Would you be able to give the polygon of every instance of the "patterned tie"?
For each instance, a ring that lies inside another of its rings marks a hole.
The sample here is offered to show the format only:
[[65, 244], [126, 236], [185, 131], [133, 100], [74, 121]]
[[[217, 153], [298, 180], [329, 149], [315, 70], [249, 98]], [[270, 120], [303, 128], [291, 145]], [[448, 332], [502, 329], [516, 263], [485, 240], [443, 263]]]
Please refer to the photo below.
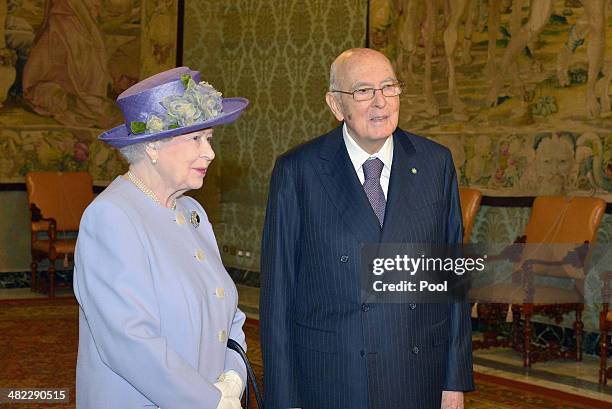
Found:
[[379, 221], [381, 227], [382, 227], [384, 220], [386, 201], [380, 182], [380, 178], [384, 164], [378, 157], [373, 159], [369, 159], [364, 162], [362, 166], [364, 172], [365, 180], [363, 186], [373, 210]]

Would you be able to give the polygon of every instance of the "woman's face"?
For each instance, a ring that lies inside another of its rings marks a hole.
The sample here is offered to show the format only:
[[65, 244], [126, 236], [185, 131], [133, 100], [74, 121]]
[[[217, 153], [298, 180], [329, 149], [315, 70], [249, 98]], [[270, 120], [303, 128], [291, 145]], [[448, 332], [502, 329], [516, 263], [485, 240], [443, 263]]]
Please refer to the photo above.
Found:
[[213, 134], [213, 129], [206, 129], [178, 136], [166, 141], [161, 141], [158, 150], [158, 155], [156, 168], [166, 186], [173, 191], [182, 191], [195, 189], [199, 189], [203, 184], [203, 180], [208, 168], [216, 155], [211, 146], [210, 140]]

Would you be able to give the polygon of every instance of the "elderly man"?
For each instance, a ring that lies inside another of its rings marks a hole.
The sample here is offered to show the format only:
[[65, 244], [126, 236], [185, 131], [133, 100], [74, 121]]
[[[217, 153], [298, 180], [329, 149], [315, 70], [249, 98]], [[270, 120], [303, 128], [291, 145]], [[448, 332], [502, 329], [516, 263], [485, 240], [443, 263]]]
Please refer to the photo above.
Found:
[[262, 244], [261, 330], [266, 407], [270, 409], [418, 409], [463, 408], [463, 391], [473, 390], [469, 308], [462, 304], [368, 304], [360, 301], [360, 246], [369, 243], [461, 243], [462, 225], [455, 171], [449, 151], [445, 147], [397, 128], [401, 87], [388, 59], [379, 52], [368, 49], [352, 49], [342, 53], [332, 64], [326, 101], [335, 116], [343, 125], [328, 133], [286, 153], [277, 160], [272, 177]]

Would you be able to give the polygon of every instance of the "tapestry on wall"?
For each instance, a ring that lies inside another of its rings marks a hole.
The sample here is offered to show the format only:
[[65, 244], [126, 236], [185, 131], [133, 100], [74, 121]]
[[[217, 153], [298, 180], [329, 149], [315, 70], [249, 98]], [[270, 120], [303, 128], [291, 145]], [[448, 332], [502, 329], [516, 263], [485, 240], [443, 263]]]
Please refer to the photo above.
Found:
[[[345, 49], [364, 46], [366, 34], [367, 0], [294, 0], [272, 1], [233, 0], [229, 1], [207, 0], [187, 0], [185, 4], [184, 45], [184, 63], [201, 71], [203, 77], [227, 96], [244, 96], [252, 102], [240, 120], [228, 126], [216, 128], [213, 145], [217, 155], [212, 167], [218, 174], [220, 208], [215, 230], [225, 265], [247, 269], [258, 269], [260, 243], [270, 177], [276, 157], [292, 147], [330, 130], [338, 125], [324, 100], [327, 91], [330, 65], [336, 56]], [[205, 188], [213, 181], [207, 173]], [[209, 213], [209, 202], [204, 206]]]
[[125, 169], [126, 165], [116, 152], [96, 139], [101, 132], [122, 122], [121, 115], [114, 101], [120, 93], [141, 79], [160, 71], [174, 66], [176, 57], [177, 0], [0, 0], [0, 153], [0, 183], [20, 183], [27, 172], [32, 170], [89, 171], [97, 184], [106, 184]]
[[398, 75], [406, 84], [402, 99], [400, 125], [412, 131], [432, 138], [451, 148], [461, 185], [476, 187], [491, 196], [533, 196], [547, 194], [596, 195], [612, 203], [612, 111], [611, 107], [612, 55], [612, 3], [608, 0], [546, 0], [538, 1], [516, 0], [370, 0], [370, 47], [382, 50], [394, 63]]

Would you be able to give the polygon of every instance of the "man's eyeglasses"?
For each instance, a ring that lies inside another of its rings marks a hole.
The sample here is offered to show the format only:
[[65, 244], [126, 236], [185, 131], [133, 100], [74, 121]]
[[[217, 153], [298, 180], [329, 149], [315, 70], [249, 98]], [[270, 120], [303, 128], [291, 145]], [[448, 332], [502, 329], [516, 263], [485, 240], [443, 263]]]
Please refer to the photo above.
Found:
[[355, 101], [367, 101], [373, 99], [375, 96], [376, 91], [381, 91], [382, 95], [386, 97], [393, 97], [397, 96], [401, 94], [402, 90], [403, 83], [399, 82], [391, 84], [385, 85], [381, 88], [360, 88], [356, 90], [351, 92], [338, 90], [332, 90], [329, 92], [336, 92], [351, 95]]

